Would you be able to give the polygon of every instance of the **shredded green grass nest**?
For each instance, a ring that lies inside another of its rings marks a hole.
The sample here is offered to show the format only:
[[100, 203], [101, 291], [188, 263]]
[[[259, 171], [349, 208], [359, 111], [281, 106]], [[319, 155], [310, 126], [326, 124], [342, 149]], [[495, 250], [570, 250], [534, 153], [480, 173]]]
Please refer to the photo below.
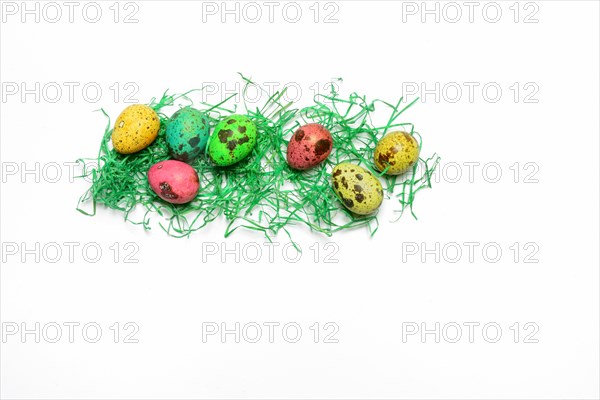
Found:
[[[160, 100], [152, 99], [148, 105], [159, 114], [161, 125], [157, 138], [149, 147], [135, 154], [121, 155], [110, 147], [112, 128], [109, 116], [101, 109], [108, 120], [97, 158], [79, 159], [83, 169], [81, 177], [91, 182], [91, 187], [80, 197], [77, 209], [87, 215], [95, 215], [98, 204], [123, 212], [125, 220], [151, 230], [151, 217], [158, 216], [160, 228], [173, 237], [186, 237], [223, 215], [228, 222], [224, 236], [228, 236], [240, 227], [263, 232], [268, 239], [282, 230], [289, 235], [288, 226], [301, 224], [329, 236], [339, 230], [367, 226], [372, 234], [378, 229], [377, 214], [361, 216], [352, 213], [343, 206], [331, 187], [330, 172], [339, 162], [352, 162], [367, 168], [382, 180], [387, 200], [397, 202], [398, 219], [408, 207], [414, 217], [413, 206], [416, 193], [422, 189], [431, 187], [431, 176], [441, 159], [436, 154], [419, 160], [410, 171], [398, 176], [383, 175], [373, 167], [373, 152], [377, 143], [390, 130], [405, 130], [417, 138], [422, 155], [422, 140], [411, 123], [400, 122], [399, 118], [416, 100], [401, 108], [402, 98], [394, 104], [380, 100], [367, 101], [366, 97], [353, 93], [347, 98], [341, 98], [335, 89], [335, 85], [331, 85], [330, 93], [315, 96], [313, 105], [303, 108], [292, 108], [293, 104], [282, 102], [284, 91], [276, 92], [260, 107], [252, 108], [244, 103], [245, 111], [227, 109], [233, 95], [217, 105], [211, 105], [192, 101], [192, 94], [201, 90], [193, 90], [181, 95], [170, 95], [165, 92]], [[236, 164], [225, 168], [213, 165], [205, 155], [191, 164], [198, 174], [200, 183], [199, 193], [192, 202], [182, 205], [171, 204], [160, 199], [151, 189], [147, 180], [147, 171], [153, 164], [170, 158], [165, 138], [165, 128], [169, 117], [162, 112], [164, 108], [181, 105], [178, 101], [186, 103], [206, 113], [213, 128], [221, 118], [233, 113], [245, 114], [256, 123], [258, 134], [257, 143], [250, 156]], [[289, 138], [298, 127], [308, 122], [317, 122], [329, 129], [333, 138], [333, 149], [329, 157], [319, 165], [307, 171], [297, 171], [290, 168], [286, 161], [286, 151]], [[386, 118], [384, 124], [375, 125], [375, 110]], [[242, 96], [250, 85], [261, 87], [242, 75], [245, 84]]]

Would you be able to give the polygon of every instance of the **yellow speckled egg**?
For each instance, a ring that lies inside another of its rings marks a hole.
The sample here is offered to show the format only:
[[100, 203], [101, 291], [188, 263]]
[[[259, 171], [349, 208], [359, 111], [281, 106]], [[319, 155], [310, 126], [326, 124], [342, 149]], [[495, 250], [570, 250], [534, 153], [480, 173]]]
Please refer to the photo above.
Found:
[[374, 156], [375, 165], [378, 170], [383, 171], [390, 165], [385, 174], [394, 175], [398, 175], [407, 171], [418, 161], [420, 149], [417, 140], [409, 133], [401, 131], [395, 131], [386, 135], [380, 140], [375, 149]]
[[139, 151], [150, 145], [156, 139], [160, 125], [160, 121], [156, 112], [147, 105], [135, 104], [124, 109], [117, 119], [111, 137], [113, 146], [116, 151], [122, 154], [131, 154]]
[[357, 165], [350, 163], [340, 163], [332, 170], [332, 180], [334, 191], [347, 209], [357, 214], [364, 215], [369, 214], [378, 209], [382, 202], [383, 198], [383, 191], [382, 186], [378, 179], [369, 171]]

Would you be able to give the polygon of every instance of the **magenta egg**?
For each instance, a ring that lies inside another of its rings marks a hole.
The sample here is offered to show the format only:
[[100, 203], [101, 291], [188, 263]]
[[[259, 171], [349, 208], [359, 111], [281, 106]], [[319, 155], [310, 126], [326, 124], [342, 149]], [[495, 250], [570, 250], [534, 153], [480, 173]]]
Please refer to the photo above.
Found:
[[167, 160], [154, 164], [148, 171], [148, 181], [152, 189], [159, 197], [168, 202], [176, 204], [182, 204], [187, 203], [193, 200], [198, 192], [199, 188], [199, 180], [198, 175], [194, 169], [189, 165], [183, 162], [174, 160]]
[[331, 152], [333, 141], [330, 132], [322, 125], [315, 123], [309, 123], [297, 129], [290, 140], [287, 150], [287, 162], [293, 168], [299, 170], [305, 170], [317, 165], [327, 158]]

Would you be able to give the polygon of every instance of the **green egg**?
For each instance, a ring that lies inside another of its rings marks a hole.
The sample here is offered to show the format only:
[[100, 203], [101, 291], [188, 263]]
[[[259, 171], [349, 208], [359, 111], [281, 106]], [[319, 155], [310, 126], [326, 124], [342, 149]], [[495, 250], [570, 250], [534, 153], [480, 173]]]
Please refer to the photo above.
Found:
[[221, 120], [216, 126], [209, 140], [208, 147], [208, 153], [213, 162], [219, 166], [228, 166], [239, 162], [250, 154], [257, 140], [257, 131], [256, 126], [247, 116], [239, 115], [231, 115]]
[[204, 114], [198, 110], [190, 107], [185, 107], [175, 112], [167, 124], [166, 133], [166, 142], [171, 154], [174, 159], [185, 162], [190, 162], [194, 160], [205, 150], [209, 136], [209, 124], [208, 120]]

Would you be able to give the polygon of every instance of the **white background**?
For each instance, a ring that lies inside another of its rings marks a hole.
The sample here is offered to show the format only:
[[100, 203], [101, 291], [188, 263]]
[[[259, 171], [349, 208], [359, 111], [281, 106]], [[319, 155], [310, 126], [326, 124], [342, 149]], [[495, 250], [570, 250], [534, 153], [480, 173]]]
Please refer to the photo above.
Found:
[[[32, 248], [58, 242], [65, 252], [56, 264], [34, 255], [6, 255], [1, 270], [1, 316], [3, 327], [78, 321], [73, 344], [65, 327], [58, 343], [2, 333], [0, 389], [1, 398], [505, 398], [599, 398], [598, 150], [599, 7], [597, 2], [537, 1], [533, 6], [520, 3], [517, 24], [513, 2], [498, 2], [502, 15], [496, 24], [485, 20], [480, 2], [469, 23], [468, 8], [459, 1], [462, 18], [454, 24], [449, 7], [436, 23], [434, 14], [421, 21], [421, 2], [414, 16], [403, 2], [338, 1], [315, 18], [312, 2], [299, 3], [303, 15], [298, 23], [287, 22], [278, 6], [270, 23], [264, 3], [258, 3], [264, 14], [258, 23], [221, 21], [221, 2], [216, 15], [205, 15], [201, 2], [137, 1], [136, 23], [122, 23], [127, 10], [122, 2], [117, 24], [110, 3], [101, 3], [102, 19], [94, 24], [86, 21], [77, 7], [71, 24], [61, 2], [62, 19], [52, 24], [42, 17], [3, 14], [1, 30], [1, 153], [3, 176], [1, 198], [2, 242]], [[413, 123], [424, 138], [423, 156], [438, 151], [444, 164], [462, 165], [460, 179], [448, 167], [432, 190], [420, 191], [415, 204], [418, 222], [408, 215], [394, 223], [393, 200], [383, 203], [379, 229], [373, 238], [365, 228], [327, 237], [299, 228], [292, 233], [304, 251], [296, 264], [280, 251], [290, 240], [283, 234], [271, 260], [261, 234], [241, 231], [224, 240], [225, 222], [221, 219], [188, 239], [172, 239], [156, 227], [151, 231], [123, 222], [121, 214], [100, 208], [96, 217], [85, 217], [74, 209], [87, 184], [69, 179], [67, 167], [56, 184], [20, 170], [95, 156], [106, 121], [96, 109], [103, 107], [114, 119], [125, 106], [123, 85], [132, 81], [139, 89], [133, 98], [143, 103], [165, 91], [182, 92], [213, 81], [235, 90], [239, 71], [259, 82], [294, 83], [303, 89], [300, 104], [310, 104], [313, 86], [342, 76], [341, 90], [394, 101], [411, 82], [431, 88], [455, 82], [463, 88], [462, 97], [453, 103], [454, 94], [427, 95], [402, 118]], [[234, 324], [278, 322], [273, 344], [268, 341], [266, 327], [259, 343], [212, 336], [202, 343], [203, 322]], [[53, 94], [8, 95], [6, 82], [27, 85], [78, 82], [71, 100], [66, 89], [55, 103]], [[453, 330], [436, 342], [434, 335], [402, 337], [407, 321], [430, 328], [455, 323], [463, 327], [461, 340], [452, 344]], [[457, 263], [447, 254], [408, 254], [412, 242], [420, 249], [457, 243], [464, 251]], [[113, 343], [113, 323], [136, 323], [138, 343]], [[80, 328], [93, 321], [104, 330], [100, 342], [87, 343]], [[280, 328], [291, 321], [303, 328], [298, 343], [287, 343]], [[102, 250], [100, 261], [91, 264], [82, 257], [81, 246], [95, 242]], [[487, 341], [480, 328], [487, 323], [497, 323], [503, 334], [495, 344]], [[244, 261], [242, 248], [253, 242], [264, 252], [258, 263]], [[495, 264], [485, 259], [481, 250], [486, 243], [497, 243], [503, 254]], [[85, 98], [80, 88], [91, 81], [103, 89], [97, 103]], [[484, 98], [481, 88], [492, 81], [503, 91], [497, 102]], [[132, 241], [138, 248], [137, 263], [126, 263], [124, 245]], [[324, 323], [337, 324], [336, 343], [324, 343]], [[336, 263], [325, 262], [325, 243], [337, 245]], [[207, 242], [235, 252], [206, 255]], [[528, 321], [539, 328], [530, 344], [524, 338]], [[526, 182], [526, 162], [538, 166], [532, 182]], [[71, 263], [64, 242], [80, 243]], [[464, 323], [479, 322], [472, 344]], [[479, 242], [471, 263], [464, 242]], [[525, 103], [527, 82], [540, 89]], [[322, 331], [316, 344], [310, 327], [317, 321]], [[478, 84], [471, 102], [464, 81]], [[479, 163], [470, 180], [464, 163]], [[536, 264], [524, 260], [537, 245]], [[116, 101], [110, 88], [116, 82], [121, 89]], [[520, 323], [520, 335], [515, 344], [513, 324]], [[521, 90], [516, 100], [510, 87], [517, 82]], [[334, 9], [336, 23], [322, 21]], [[537, 24], [523, 21], [534, 10]], [[497, 165], [503, 176], [493, 184]], [[113, 243], [122, 249], [114, 261]], [[514, 163], [519, 163], [520, 174], [515, 180]], [[521, 248], [515, 263], [514, 242]], [[482, 175], [482, 165], [495, 166]], [[20, 171], [7, 176], [16, 164]], [[319, 255], [308, 249], [317, 244]]]

